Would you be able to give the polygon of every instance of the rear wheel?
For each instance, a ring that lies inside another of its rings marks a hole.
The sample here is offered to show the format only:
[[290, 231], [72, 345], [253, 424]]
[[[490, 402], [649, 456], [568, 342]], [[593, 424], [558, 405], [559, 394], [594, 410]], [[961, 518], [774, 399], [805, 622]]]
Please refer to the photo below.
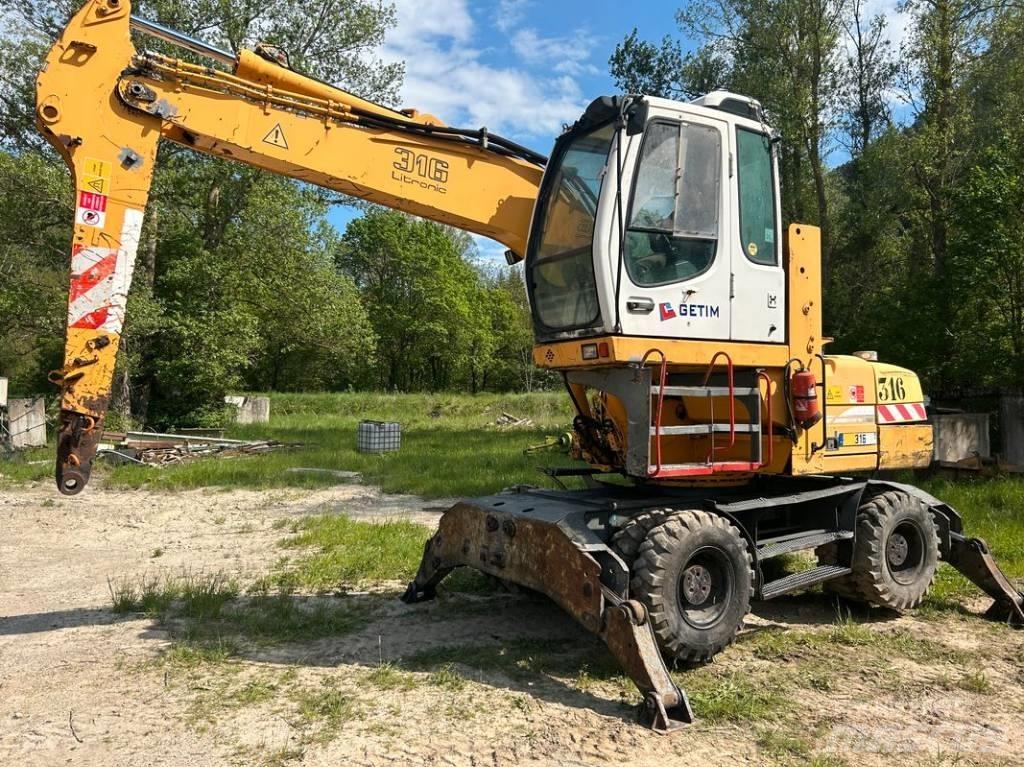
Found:
[[903, 492], [891, 491], [875, 496], [858, 510], [856, 543], [853, 554], [852, 580], [863, 599], [875, 605], [901, 610], [915, 607], [921, 603], [931, 587], [939, 561], [939, 538], [930, 512], [921, 500]]
[[708, 660], [732, 642], [749, 609], [753, 580], [752, 561], [746, 544], [736, 527], [725, 518], [700, 511], [672, 512], [650, 529], [639, 549], [633, 568], [631, 596], [646, 604], [658, 643], [666, 657], [686, 662], [699, 662]]

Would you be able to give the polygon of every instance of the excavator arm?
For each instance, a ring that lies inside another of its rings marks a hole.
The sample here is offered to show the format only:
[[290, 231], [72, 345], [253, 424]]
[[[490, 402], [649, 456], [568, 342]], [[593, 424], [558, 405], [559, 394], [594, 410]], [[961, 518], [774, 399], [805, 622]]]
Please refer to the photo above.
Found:
[[[50, 52], [37, 81], [37, 120], [41, 131], [67, 162], [75, 180], [75, 212], [64, 367], [50, 375], [62, 392], [56, 472], [57, 487], [65, 494], [79, 493], [87, 483], [108, 406], [129, 289], [159, 142], [164, 139], [492, 238], [506, 245], [514, 259], [522, 258], [546, 158], [485, 130], [450, 129], [433, 116], [378, 105], [289, 69], [285, 58], [266, 48], [233, 54], [132, 16], [129, 0], [91, 0], [73, 17]], [[132, 28], [174, 43], [221, 65], [199, 64], [154, 53], [138, 53], [131, 39]]]

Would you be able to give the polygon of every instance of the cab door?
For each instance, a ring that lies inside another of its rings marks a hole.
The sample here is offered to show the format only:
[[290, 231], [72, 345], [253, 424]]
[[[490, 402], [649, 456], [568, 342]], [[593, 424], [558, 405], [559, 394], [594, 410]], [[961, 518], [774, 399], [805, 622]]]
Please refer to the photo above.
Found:
[[626, 210], [622, 283], [619, 299], [619, 314], [624, 335], [689, 339], [729, 340], [730, 334], [730, 253], [733, 248], [733, 234], [730, 227], [728, 168], [730, 145], [727, 122], [689, 113], [676, 118], [656, 117], [646, 127], [631, 184], [632, 194]]
[[733, 220], [729, 223], [735, 238], [729, 253], [732, 272], [732, 287], [731, 338], [736, 341], [782, 343], [786, 341], [785, 326], [785, 276], [781, 258], [781, 232], [776, 165], [772, 143], [763, 132], [737, 125], [731, 137], [735, 162], [735, 177], [731, 185]]

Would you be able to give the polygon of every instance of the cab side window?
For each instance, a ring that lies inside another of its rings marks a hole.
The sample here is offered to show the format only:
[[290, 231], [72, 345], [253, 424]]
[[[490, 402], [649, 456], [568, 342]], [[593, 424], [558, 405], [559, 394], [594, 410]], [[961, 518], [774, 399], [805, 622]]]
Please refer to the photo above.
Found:
[[630, 278], [638, 286], [656, 286], [685, 280], [704, 272], [714, 260], [718, 247], [721, 189], [721, 133], [714, 128], [693, 124], [663, 121], [652, 123], [647, 129], [641, 152], [625, 240], [625, 265]]
[[747, 129], [737, 128], [737, 137], [740, 242], [748, 259], [757, 264], [774, 267], [777, 263], [776, 232], [774, 201], [774, 186], [771, 145], [768, 136]]

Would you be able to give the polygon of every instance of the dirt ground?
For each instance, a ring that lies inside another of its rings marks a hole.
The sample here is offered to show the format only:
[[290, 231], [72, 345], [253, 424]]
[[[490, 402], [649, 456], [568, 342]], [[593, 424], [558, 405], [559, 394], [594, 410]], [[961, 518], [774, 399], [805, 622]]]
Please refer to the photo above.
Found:
[[[0, 492], [0, 765], [432, 765], [677, 765], [754, 764], [883, 765], [1024, 764], [1024, 634], [958, 614], [893, 618], [869, 625], [889, 638], [873, 656], [848, 639], [824, 665], [806, 640], [807, 631], [828, 631], [836, 612], [823, 596], [796, 596], [757, 606], [741, 641], [721, 656], [712, 670], [740, 690], [747, 676], [787, 691], [786, 704], [766, 714], [705, 720], [670, 738], [653, 734], [636, 725], [621, 686], [589, 678], [585, 668], [569, 675], [491, 670], [469, 678], [401, 672], [386, 684], [372, 674], [383, 663], [437, 647], [500, 647], [509, 640], [559, 647], [579, 645], [599, 654], [600, 646], [552, 605], [529, 597], [501, 594], [405, 606], [390, 596], [372, 596], [378, 608], [368, 625], [341, 637], [252, 649], [238, 662], [206, 665], [158, 662], [173, 644], [170, 629], [149, 618], [112, 613], [108, 580], [157, 572], [223, 572], [246, 584], [271, 571], [280, 556], [281, 522], [314, 513], [345, 513], [367, 519], [411, 518], [431, 525], [445, 504], [403, 496], [384, 496], [370, 487], [346, 485], [318, 491], [195, 491], [171, 494], [91, 488], [78, 499], [61, 498], [48, 485]], [[937, 657], [925, 657], [905, 636], [925, 637]], [[317, 728], [303, 723], [301, 712], [319, 715]], [[315, 699], [297, 689], [331, 692]]]

